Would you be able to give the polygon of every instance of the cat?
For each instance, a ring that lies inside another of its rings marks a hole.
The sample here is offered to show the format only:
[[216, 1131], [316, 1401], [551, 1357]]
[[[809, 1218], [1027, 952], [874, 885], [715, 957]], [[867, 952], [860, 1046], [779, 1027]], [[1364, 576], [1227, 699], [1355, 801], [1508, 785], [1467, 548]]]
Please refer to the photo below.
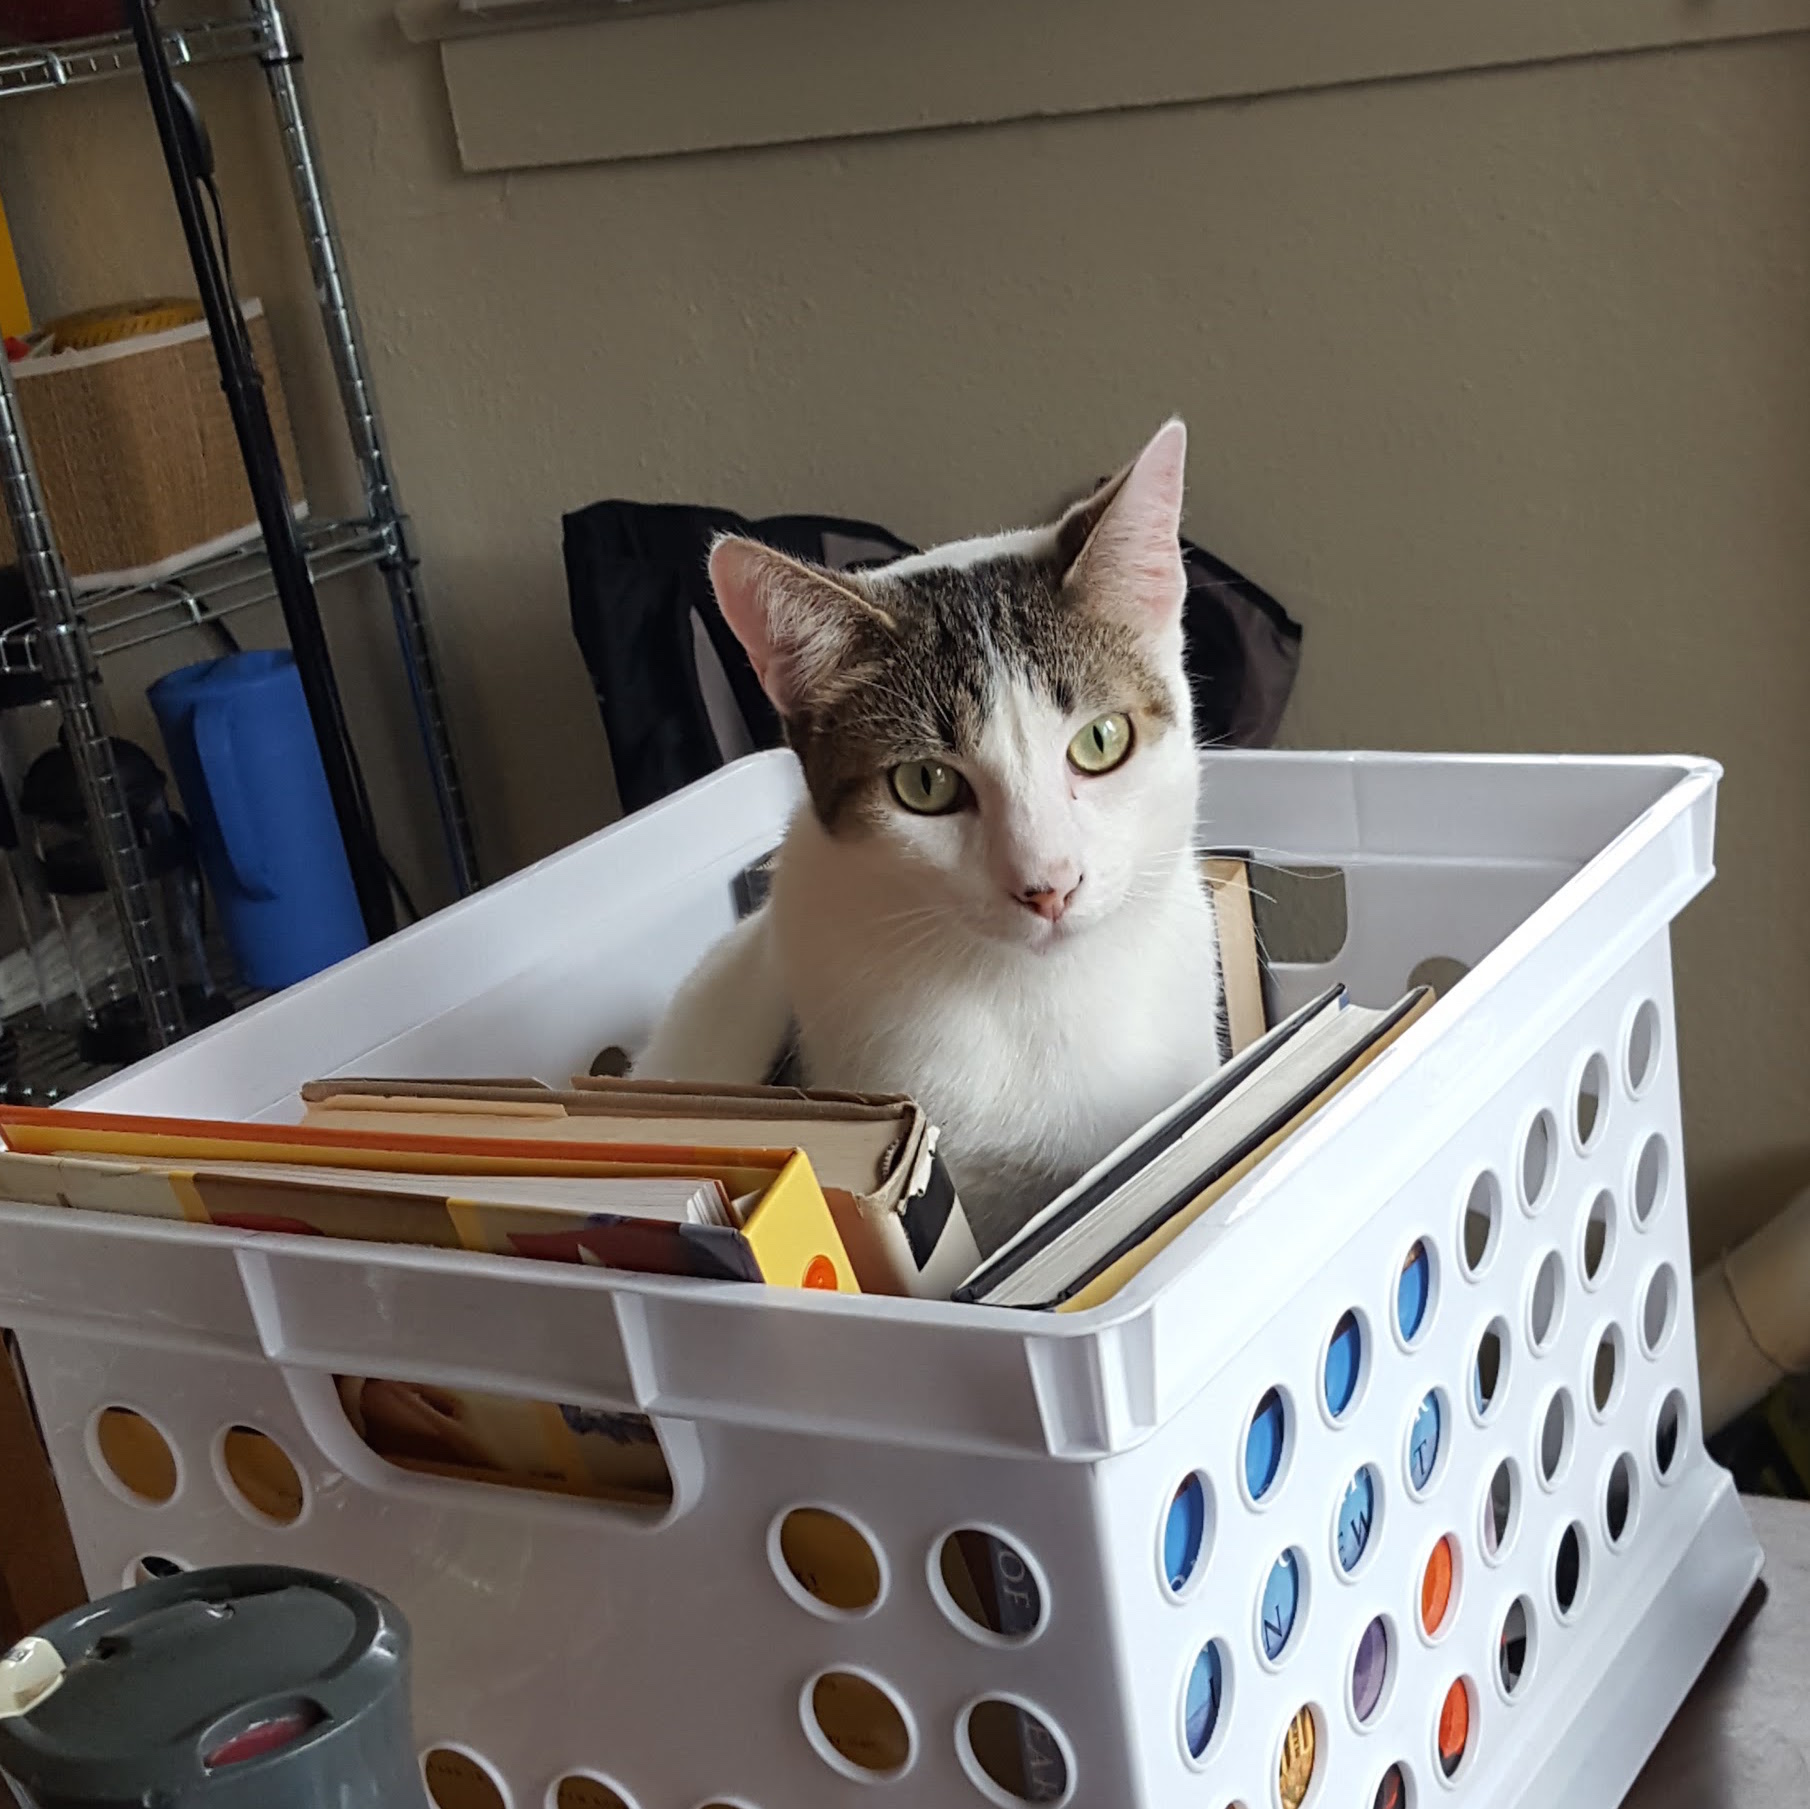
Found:
[[740, 537], [721, 538], [709, 554], [713, 589], [801, 760], [808, 796], [786, 834], [766, 903], [713, 948], [681, 986], [634, 1071], [651, 1078], [758, 1083], [793, 1046], [807, 1085], [913, 1095], [943, 1132], [941, 1147], [983, 1250], [995, 1247], [1031, 1213], [1220, 1063], [1220, 993], [1214, 918], [1193, 848], [1199, 784], [1181, 621], [1186, 582], [1178, 543], [1187, 433], [1172, 419], [1122, 472], [1051, 525], [956, 543], [858, 572], [829, 573]]

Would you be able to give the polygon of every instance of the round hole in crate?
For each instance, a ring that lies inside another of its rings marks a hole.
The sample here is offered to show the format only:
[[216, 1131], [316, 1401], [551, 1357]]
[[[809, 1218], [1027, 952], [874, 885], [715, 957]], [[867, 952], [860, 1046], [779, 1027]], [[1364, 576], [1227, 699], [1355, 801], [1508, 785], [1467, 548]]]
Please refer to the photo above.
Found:
[[1505, 1616], [1497, 1641], [1497, 1678], [1504, 1700], [1514, 1700], [1531, 1673], [1535, 1656], [1536, 1621], [1532, 1602], [1525, 1596], [1519, 1596], [1512, 1602]]
[[1275, 1490], [1284, 1469], [1288, 1450], [1290, 1418], [1286, 1398], [1280, 1389], [1270, 1387], [1259, 1400], [1246, 1430], [1243, 1457], [1243, 1478], [1246, 1491], [1253, 1504], [1262, 1502]]
[[148, 1553], [136, 1558], [126, 1568], [123, 1579], [123, 1587], [130, 1589], [180, 1574], [194, 1567], [188, 1562], [165, 1554]]
[[1160, 1531], [1160, 1570], [1169, 1593], [1178, 1598], [1185, 1593], [1200, 1571], [1210, 1544], [1212, 1528], [1212, 1492], [1205, 1478], [1196, 1471], [1183, 1479], [1169, 1499]]
[[1527, 1323], [1530, 1348], [1537, 1356], [1548, 1350], [1556, 1339], [1563, 1316], [1565, 1284], [1563, 1260], [1556, 1250], [1549, 1250], [1537, 1265], [1528, 1298]]
[[1407, 990], [1412, 991], [1424, 986], [1430, 988], [1441, 999], [1470, 972], [1469, 966], [1453, 957], [1436, 955], [1420, 960], [1410, 972], [1407, 979]]
[[1636, 1227], [1646, 1229], [1663, 1201], [1669, 1176], [1669, 1150], [1664, 1138], [1655, 1132], [1643, 1144], [1636, 1161], [1631, 1192], [1631, 1210]]
[[1640, 1333], [1642, 1350], [1649, 1358], [1658, 1355], [1669, 1341], [1676, 1324], [1679, 1292], [1676, 1273], [1668, 1262], [1656, 1268], [1646, 1283], [1642, 1304]]
[[1277, 1767], [1278, 1798], [1282, 1809], [1300, 1809], [1313, 1785], [1322, 1741], [1317, 1713], [1312, 1706], [1304, 1705], [1295, 1714], [1285, 1731]]
[[1686, 1429], [1686, 1404], [1681, 1392], [1674, 1389], [1664, 1397], [1654, 1423], [1653, 1448], [1656, 1473], [1662, 1481], [1670, 1481], [1680, 1470]]
[[1443, 1392], [1433, 1388], [1422, 1398], [1409, 1428], [1405, 1453], [1406, 1476], [1410, 1494], [1417, 1498], [1425, 1495], [1432, 1487], [1441, 1472], [1446, 1443], [1445, 1435], [1448, 1417]]
[[121, 1497], [138, 1505], [161, 1506], [174, 1498], [181, 1477], [175, 1452], [164, 1432], [139, 1410], [112, 1404], [98, 1412], [90, 1428], [90, 1459], [100, 1477]]
[[1020, 1803], [1061, 1804], [1069, 1799], [1074, 1772], [1064, 1740], [1039, 1711], [1016, 1698], [990, 1697], [974, 1703], [963, 1716], [957, 1752], [972, 1781], [984, 1796], [1008, 1809]]
[[1389, 1766], [1380, 1779], [1372, 1800], [1371, 1809], [1411, 1809], [1411, 1786], [1408, 1774], [1400, 1762]]
[[1430, 1639], [1437, 1639], [1451, 1623], [1460, 1585], [1460, 1568], [1457, 1542], [1449, 1535], [1444, 1535], [1434, 1544], [1423, 1566], [1420, 1583], [1419, 1622], [1422, 1632]]
[[1349, 1704], [1354, 1724], [1361, 1728], [1375, 1720], [1382, 1709], [1390, 1679], [1393, 1640], [1387, 1619], [1379, 1615], [1370, 1621], [1360, 1636], [1351, 1664]]
[[1610, 1081], [1607, 1061], [1601, 1053], [1591, 1053], [1579, 1077], [1574, 1096], [1573, 1127], [1576, 1145], [1580, 1153], [1587, 1153], [1599, 1140], [1607, 1114], [1609, 1099]]
[[220, 1439], [217, 1454], [219, 1479], [228, 1498], [259, 1520], [280, 1525], [291, 1525], [300, 1518], [306, 1503], [306, 1492], [299, 1471], [283, 1447], [270, 1434], [242, 1424], [229, 1427]]
[[1487, 1168], [1476, 1175], [1466, 1192], [1462, 1215], [1459, 1246], [1461, 1269], [1467, 1278], [1475, 1279], [1482, 1275], [1493, 1257], [1499, 1235], [1501, 1215], [1501, 1185], [1495, 1174]]
[[1258, 1603], [1257, 1640], [1259, 1653], [1267, 1662], [1276, 1663], [1286, 1654], [1304, 1617], [1308, 1584], [1305, 1558], [1297, 1548], [1290, 1548], [1282, 1553], [1272, 1565]]
[[1575, 1410], [1570, 1392], [1561, 1387], [1550, 1397], [1541, 1419], [1538, 1456], [1539, 1473], [1542, 1483], [1550, 1487], [1556, 1485], [1569, 1465], [1574, 1442]]
[[1436, 1757], [1441, 1775], [1448, 1781], [1456, 1781], [1470, 1755], [1472, 1729], [1475, 1718], [1470, 1684], [1461, 1677], [1450, 1686], [1441, 1706], [1435, 1734]]
[[1403, 1346], [1412, 1347], [1425, 1332], [1432, 1318], [1437, 1277], [1432, 1246], [1425, 1238], [1414, 1242], [1405, 1253], [1396, 1283], [1396, 1327]]
[[1500, 1405], [1505, 1393], [1508, 1375], [1510, 1345], [1510, 1331], [1506, 1321], [1498, 1316], [1489, 1322], [1479, 1339], [1472, 1366], [1472, 1410], [1479, 1424], [1487, 1423]]
[[1586, 1288], [1596, 1286], [1601, 1280], [1613, 1255], [1616, 1221], [1613, 1195], [1606, 1189], [1601, 1189], [1592, 1199], [1583, 1223], [1580, 1258], [1580, 1273]]
[[633, 1800], [603, 1778], [587, 1773], [571, 1773], [559, 1778], [548, 1794], [547, 1809], [636, 1809]]
[[1609, 1470], [1604, 1489], [1603, 1526], [1605, 1541], [1611, 1550], [1619, 1550], [1631, 1535], [1638, 1513], [1639, 1474], [1631, 1453], [1623, 1452], [1616, 1457]]
[[1555, 1549], [1552, 1569], [1553, 1603], [1556, 1612], [1561, 1621], [1570, 1619], [1581, 1605], [1587, 1588], [1589, 1555], [1586, 1535], [1582, 1523], [1572, 1522], [1564, 1530]]
[[1504, 1459], [1496, 1465], [1482, 1499], [1480, 1519], [1480, 1543], [1485, 1559], [1492, 1563], [1500, 1562], [1511, 1546], [1519, 1525], [1520, 1490], [1518, 1472], [1512, 1460]]
[[443, 1745], [428, 1750], [421, 1759], [423, 1780], [436, 1809], [508, 1809], [509, 1798], [500, 1781], [485, 1761], [474, 1752], [462, 1747]]
[[1361, 1316], [1354, 1310], [1347, 1310], [1335, 1323], [1327, 1345], [1322, 1366], [1323, 1404], [1328, 1418], [1335, 1423], [1348, 1414], [1357, 1397], [1365, 1368], [1365, 1335]]
[[1197, 1762], [1207, 1758], [1221, 1729], [1230, 1686], [1230, 1665], [1223, 1642], [1216, 1639], [1208, 1641], [1197, 1653], [1184, 1680], [1180, 1704], [1182, 1741], [1188, 1757]]
[[1365, 1465], [1354, 1474], [1342, 1498], [1335, 1522], [1334, 1535], [1335, 1555], [1340, 1571], [1348, 1577], [1355, 1574], [1372, 1545], [1382, 1500], [1380, 1480], [1374, 1467]]
[[1591, 1366], [1589, 1396], [1592, 1413], [1599, 1420], [1606, 1418], [1618, 1404], [1624, 1381], [1623, 1337], [1619, 1326], [1611, 1324], [1603, 1329], [1597, 1340]]
[[1036, 1568], [1020, 1549], [1000, 1533], [977, 1528], [962, 1528], [948, 1534], [939, 1544], [931, 1585], [938, 1601], [962, 1631], [986, 1636], [990, 1643], [1018, 1645], [1027, 1642], [1040, 1631], [1047, 1613], [1046, 1595]]
[[832, 1669], [819, 1673], [805, 1687], [801, 1697], [801, 1716], [806, 1734], [815, 1750], [830, 1768], [856, 1781], [869, 1782], [901, 1776], [909, 1766], [913, 1751], [912, 1727], [902, 1707], [879, 1678], [854, 1669]]
[[1524, 1133], [1519, 1169], [1522, 1204], [1527, 1211], [1536, 1212], [1544, 1206], [1550, 1194], [1557, 1169], [1558, 1137], [1552, 1113], [1543, 1108], [1535, 1115]]
[[1650, 999], [1641, 1003], [1634, 1014], [1627, 1037], [1625, 1061], [1625, 1080], [1631, 1095], [1638, 1098], [1650, 1084], [1657, 1071], [1662, 1043], [1662, 1026], [1658, 1005]]
[[884, 1593], [885, 1573], [876, 1544], [857, 1526], [837, 1511], [816, 1505], [800, 1505], [777, 1516], [769, 1531], [768, 1556], [775, 1575], [796, 1602], [817, 1614], [838, 1617], [872, 1612]]

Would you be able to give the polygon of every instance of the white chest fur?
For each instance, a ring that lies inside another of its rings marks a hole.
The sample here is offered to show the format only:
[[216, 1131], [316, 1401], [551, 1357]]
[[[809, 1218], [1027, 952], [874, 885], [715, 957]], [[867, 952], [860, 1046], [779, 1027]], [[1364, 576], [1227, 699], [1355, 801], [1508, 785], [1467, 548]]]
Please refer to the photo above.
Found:
[[890, 929], [886, 916], [811, 887], [796, 868], [773, 898], [772, 949], [799, 1034], [806, 1077], [817, 1085], [914, 1095], [940, 1127], [957, 1186], [983, 1247], [992, 1246], [1131, 1131], [1219, 1063], [1217, 959], [1211, 909], [1184, 855], [1169, 878], [1072, 940], [1042, 952], [976, 941], [957, 943], [901, 911]]

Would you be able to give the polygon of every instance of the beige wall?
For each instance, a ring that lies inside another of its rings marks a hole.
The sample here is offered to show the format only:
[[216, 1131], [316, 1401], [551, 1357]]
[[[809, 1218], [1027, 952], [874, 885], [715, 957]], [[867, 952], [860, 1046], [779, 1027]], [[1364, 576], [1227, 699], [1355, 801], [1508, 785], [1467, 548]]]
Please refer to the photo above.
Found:
[[[1802, 37], [1240, 102], [684, 159], [475, 176], [458, 172], [435, 54], [399, 41], [382, 0], [302, 6], [316, 109], [406, 496], [416, 516], [481, 831], [493, 873], [604, 822], [612, 804], [598, 719], [565, 620], [558, 515], [605, 494], [862, 512], [921, 540], [1034, 516], [1127, 451], [1171, 408], [1193, 424], [1191, 530], [1280, 594], [1307, 624], [1307, 661], [1290, 732], [1299, 743], [1534, 749], [1690, 749], [1727, 762], [1719, 883], [1678, 931], [1687, 1097], [1699, 1236], [1713, 1242], [1762, 1217], [1810, 1173], [1804, 1023], [1810, 1015], [1810, 610], [1810, 40]], [[0, 108], [0, 172], [34, 293], [46, 307], [183, 284], [182, 265], [137, 94], [122, 88]], [[329, 394], [308, 358], [306, 274], [253, 216], [280, 194], [253, 78], [210, 71], [196, 80], [229, 168], [243, 284], [271, 302], [319, 495], [336, 481], [320, 413]], [[335, 608], [371, 764], [410, 862], [432, 860], [432, 833], [397, 688], [362, 672], [388, 659], [381, 619]]]

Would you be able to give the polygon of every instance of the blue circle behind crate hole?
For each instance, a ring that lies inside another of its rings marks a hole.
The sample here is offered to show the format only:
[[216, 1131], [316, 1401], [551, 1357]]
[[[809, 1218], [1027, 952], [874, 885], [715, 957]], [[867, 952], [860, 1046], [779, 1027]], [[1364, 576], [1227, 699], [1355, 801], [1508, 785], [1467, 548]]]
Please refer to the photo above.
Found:
[[1252, 1502], [1261, 1502], [1275, 1486], [1283, 1466], [1288, 1436], [1288, 1417], [1286, 1403], [1279, 1389], [1271, 1388], [1259, 1400], [1246, 1434], [1244, 1457], [1244, 1471], [1247, 1490]]
[[1259, 1636], [1262, 1655], [1272, 1663], [1282, 1658], [1292, 1641], [1299, 1618], [1304, 1586], [1304, 1559], [1297, 1549], [1291, 1548], [1282, 1553], [1274, 1563], [1266, 1581], [1260, 1604]]
[[1356, 1472], [1349, 1483], [1338, 1512], [1336, 1536], [1336, 1551], [1340, 1568], [1347, 1575], [1354, 1573], [1370, 1547], [1380, 1506], [1380, 1490], [1376, 1470], [1367, 1464]]
[[1424, 1238], [1415, 1242], [1404, 1257], [1396, 1288], [1397, 1325], [1403, 1342], [1412, 1345], [1425, 1328], [1429, 1317], [1433, 1287], [1433, 1261], [1430, 1247]]
[[1336, 1323], [1327, 1349], [1323, 1370], [1324, 1401], [1329, 1416], [1336, 1422], [1349, 1410], [1356, 1396], [1363, 1369], [1364, 1345], [1362, 1325], [1355, 1311], [1347, 1310]]
[[1190, 1670], [1185, 1687], [1183, 1707], [1183, 1734], [1189, 1756], [1198, 1761], [1206, 1756], [1218, 1731], [1225, 1707], [1227, 1667], [1222, 1641], [1214, 1639], [1201, 1648]]
[[1202, 1561], [1209, 1536], [1211, 1504], [1204, 1479], [1197, 1473], [1190, 1473], [1175, 1490], [1165, 1515], [1162, 1544], [1163, 1575], [1172, 1594], [1180, 1595], [1194, 1578]]
[[1412, 1491], [1418, 1495], [1427, 1492], [1437, 1475], [1444, 1435], [1444, 1408], [1440, 1391], [1431, 1389], [1423, 1398], [1409, 1432], [1407, 1455], [1408, 1476]]

